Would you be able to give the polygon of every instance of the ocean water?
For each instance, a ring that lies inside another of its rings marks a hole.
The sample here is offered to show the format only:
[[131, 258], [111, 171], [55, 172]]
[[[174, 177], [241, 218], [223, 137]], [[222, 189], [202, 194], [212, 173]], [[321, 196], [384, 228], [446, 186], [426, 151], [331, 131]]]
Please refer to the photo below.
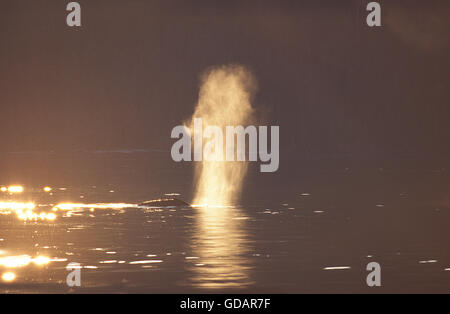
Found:
[[[215, 293], [307, 293], [446, 292], [450, 291], [450, 208], [448, 204], [449, 171], [437, 166], [414, 168], [414, 163], [388, 168], [366, 166], [357, 168], [346, 162], [329, 163], [327, 167], [305, 167], [300, 171], [285, 171], [264, 181], [250, 173], [242, 197], [242, 203], [218, 208], [184, 207], [145, 208], [136, 205], [141, 201], [170, 194], [188, 201], [192, 198], [192, 169], [184, 169], [182, 165], [166, 166], [153, 154], [133, 153], [19, 154], [2, 156], [5, 184], [20, 183], [25, 187], [25, 192], [12, 195], [2, 191], [3, 202], [35, 204], [32, 213], [3, 205], [0, 218], [0, 292], [15, 293]], [[366, 283], [368, 262], [378, 262], [381, 267], [381, 287], [369, 288]], [[67, 287], [66, 278], [70, 272], [65, 267], [70, 263], [79, 263], [82, 287]], [[53, 190], [45, 192], [41, 188], [48, 185]]]

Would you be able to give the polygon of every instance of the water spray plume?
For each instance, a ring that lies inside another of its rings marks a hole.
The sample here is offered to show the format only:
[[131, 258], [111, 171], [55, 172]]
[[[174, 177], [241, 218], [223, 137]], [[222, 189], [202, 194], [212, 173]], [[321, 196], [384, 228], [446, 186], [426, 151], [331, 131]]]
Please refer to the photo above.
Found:
[[[252, 96], [256, 88], [256, 83], [254, 77], [245, 67], [237, 65], [229, 65], [214, 68], [206, 73], [203, 77], [197, 106], [191, 120], [188, 124], [192, 134], [194, 118], [201, 118], [203, 129], [209, 126], [216, 126], [223, 129], [227, 126], [244, 126], [252, 122], [254, 110], [251, 105]], [[204, 206], [231, 205], [239, 200], [243, 182], [247, 171], [248, 162], [226, 161], [207, 161], [203, 160], [195, 165], [196, 188], [193, 203]], [[226, 143], [223, 152], [226, 152], [230, 143]], [[204, 145], [208, 146], [208, 139], [203, 138]], [[217, 160], [224, 160], [223, 156], [215, 156]]]

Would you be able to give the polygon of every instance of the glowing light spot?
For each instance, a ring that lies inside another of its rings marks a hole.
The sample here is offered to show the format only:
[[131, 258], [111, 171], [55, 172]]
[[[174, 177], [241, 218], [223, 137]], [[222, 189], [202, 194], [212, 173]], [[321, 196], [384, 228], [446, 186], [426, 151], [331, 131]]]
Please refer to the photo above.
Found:
[[31, 260], [32, 260], [30, 256], [26, 255], [23, 255], [19, 256], [9, 256], [1, 258], [0, 259], [0, 266], [2, 266], [8, 268], [17, 268], [26, 266], [30, 264]]
[[8, 188], [8, 192], [11, 193], [23, 193], [24, 189], [22, 186], [16, 185], [12, 185], [14, 186], [9, 186]]
[[56, 219], [56, 215], [52, 213], [48, 213], [50, 214], [47, 214], [46, 219], [52, 221]]
[[33, 263], [39, 266], [48, 264], [50, 261], [51, 260], [47, 257], [43, 256], [39, 256], [34, 259], [33, 258]]
[[46, 192], [51, 192], [52, 190], [52, 188], [47, 186], [43, 188], [43, 191]]
[[2, 280], [6, 282], [11, 282], [15, 280], [16, 279], [16, 275], [14, 273], [10, 272], [7, 272], [2, 275]]
[[1, 192], [6, 192], [9, 190], [5, 187], [3, 186], [0, 188]]

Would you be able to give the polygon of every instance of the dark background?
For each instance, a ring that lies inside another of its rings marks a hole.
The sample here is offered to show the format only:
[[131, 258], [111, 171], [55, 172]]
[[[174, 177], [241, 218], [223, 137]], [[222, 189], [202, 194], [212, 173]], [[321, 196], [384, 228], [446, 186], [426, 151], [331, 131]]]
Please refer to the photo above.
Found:
[[[226, 215], [210, 224], [220, 232], [213, 237], [194, 224], [204, 221], [199, 210], [153, 212], [128, 210], [114, 218], [106, 211], [96, 211], [96, 217], [58, 217], [58, 225], [24, 224], [12, 216], [0, 217], [2, 246], [18, 252], [32, 252], [47, 244], [59, 249], [53, 257], [74, 250], [76, 261], [94, 264], [105, 257], [91, 248], [110, 247], [132, 261], [137, 251], [154, 252], [165, 258], [161, 271], [127, 272], [121, 267], [94, 273], [94, 283], [111, 283], [108, 291], [130, 291], [128, 286], [115, 285], [127, 277], [139, 292], [179, 291], [178, 279], [189, 276], [184, 257], [178, 253], [166, 258], [166, 252], [182, 253], [198, 246], [198, 239], [217, 239], [218, 250], [210, 249], [210, 257], [231, 265], [221, 256], [220, 243], [228, 248], [248, 245], [257, 256], [244, 255], [256, 281], [254, 292], [367, 292], [365, 267], [372, 258], [383, 265], [382, 283], [386, 289], [369, 292], [449, 292], [450, 277], [449, 223], [450, 219], [450, 160], [449, 1], [382, 0], [382, 28], [371, 28], [366, 25], [366, 0], [306, 1], [113, 1], [81, 0], [82, 28], [71, 28], [66, 25], [66, 0], [0, 0], [0, 185], [24, 184], [26, 193], [15, 196], [18, 200], [49, 204], [62, 202], [138, 202], [176, 191], [185, 201], [192, 201], [194, 163], [174, 163], [170, 156], [170, 130], [192, 115], [197, 99], [200, 74], [210, 67], [235, 62], [250, 67], [260, 84], [254, 105], [265, 118], [264, 125], [280, 125], [280, 171], [260, 174], [258, 162], [250, 165], [242, 196], [242, 215], [249, 216], [247, 227], [235, 228], [237, 222]], [[17, 289], [45, 292], [46, 271]], [[323, 267], [351, 265], [349, 272], [322, 271]], [[45, 185], [53, 186], [54, 196], [40, 192]], [[88, 229], [68, 230], [83, 224]]]

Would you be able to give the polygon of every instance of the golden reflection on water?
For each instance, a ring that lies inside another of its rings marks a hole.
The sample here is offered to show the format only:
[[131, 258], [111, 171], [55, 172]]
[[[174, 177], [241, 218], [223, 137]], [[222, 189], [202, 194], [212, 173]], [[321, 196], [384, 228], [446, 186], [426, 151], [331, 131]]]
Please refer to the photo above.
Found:
[[19, 185], [13, 185], [8, 187], [7, 191], [12, 194], [17, 193], [23, 193], [24, 189], [24, 187]]
[[52, 188], [48, 186], [47, 186], [43, 188], [43, 191], [46, 192], [51, 192], [52, 190]]
[[35, 208], [35, 204], [31, 202], [27, 203], [19, 202], [0, 202], [0, 210], [3, 211], [11, 211], [28, 210], [32, 210]]
[[137, 206], [135, 205], [137, 204], [117, 203], [97, 203], [93, 204], [75, 203], [62, 203], [53, 207], [53, 210], [56, 211], [60, 210], [63, 211], [71, 211], [75, 209], [87, 209], [91, 210], [98, 209], [111, 209], [115, 210], [128, 208]]
[[[20, 255], [16, 256], [8, 256], [0, 257], [0, 270], [5, 271], [2, 275], [2, 281], [6, 283], [13, 283], [16, 279], [16, 273], [12, 272], [11, 269], [17, 269], [27, 267], [33, 265], [40, 267], [48, 264], [54, 260], [49, 258], [45, 256], [38, 256], [34, 258], [28, 255]], [[5, 254], [2, 251], [0, 255]]]
[[39, 213], [36, 213], [30, 210], [29, 210], [25, 212], [18, 212], [17, 217], [21, 220], [26, 221], [30, 220], [31, 221], [35, 221], [39, 220], [46, 221], [52, 221], [56, 219], [56, 215], [53, 213], [47, 213], [43, 212]]
[[11, 256], [1, 257], [0, 260], [0, 267], [11, 268], [19, 268], [27, 266], [31, 264], [32, 263], [38, 266], [49, 264], [51, 260], [50, 258], [43, 256], [38, 256], [35, 258], [30, 257], [32, 256], [26, 255], [22, 255], [18, 256]]
[[45, 221], [52, 221], [56, 219], [56, 215], [54, 213], [40, 212], [35, 212], [35, 204], [31, 202], [27, 203], [19, 202], [0, 202], [0, 214], [11, 214], [15, 213], [18, 219], [24, 221], [36, 221], [40, 220]]
[[5, 282], [12, 282], [16, 279], [16, 275], [12, 272], [5, 272], [2, 276], [2, 280]]
[[79, 210], [84, 210], [88, 209], [92, 212], [97, 209], [106, 209], [119, 210], [135, 206], [134, 204], [118, 203], [100, 203], [94, 204], [72, 203], [63, 203], [53, 206], [51, 212], [41, 211], [36, 211], [36, 205], [32, 202], [24, 203], [26, 202], [18, 202], [8, 201], [6, 202], [0, 202], [0, 214], [15, 214], [18, 219], [25, 222], [28, 221], [46, 221], [51, 222], [56, 220], [57, 216], [56, 212], [61, 211], [69, 213]]
[[194, 256], [185, 257], [191, 264], [191, 274], [190, 283], [193, 287], [212, 289], [245, 288], [252, 284], [251, 275], [251, 266], [249, 258], [250, 254], [250, 240], [247, 232], [244, 214], [238, 208], [224, 207], [219, 208], [213, 207], [196, 207], [197, 212], [195, 232], [192, 238], [191, 246]]
[[42, 255], [37, 255], [33, 257], [27, 254], [19, 255], [7, 255], [10, 254], [6, 251], [0, 251], [0, 267], [1, 281], [8, 284], [18, 281], [25, 282], [25, 278], [31, 274], [37, 275], [36, 271], [41, 272], [45, 272], [49, 264], [55, 262], [66, 262], [68, 259], [56, 257], [52, 258]]

